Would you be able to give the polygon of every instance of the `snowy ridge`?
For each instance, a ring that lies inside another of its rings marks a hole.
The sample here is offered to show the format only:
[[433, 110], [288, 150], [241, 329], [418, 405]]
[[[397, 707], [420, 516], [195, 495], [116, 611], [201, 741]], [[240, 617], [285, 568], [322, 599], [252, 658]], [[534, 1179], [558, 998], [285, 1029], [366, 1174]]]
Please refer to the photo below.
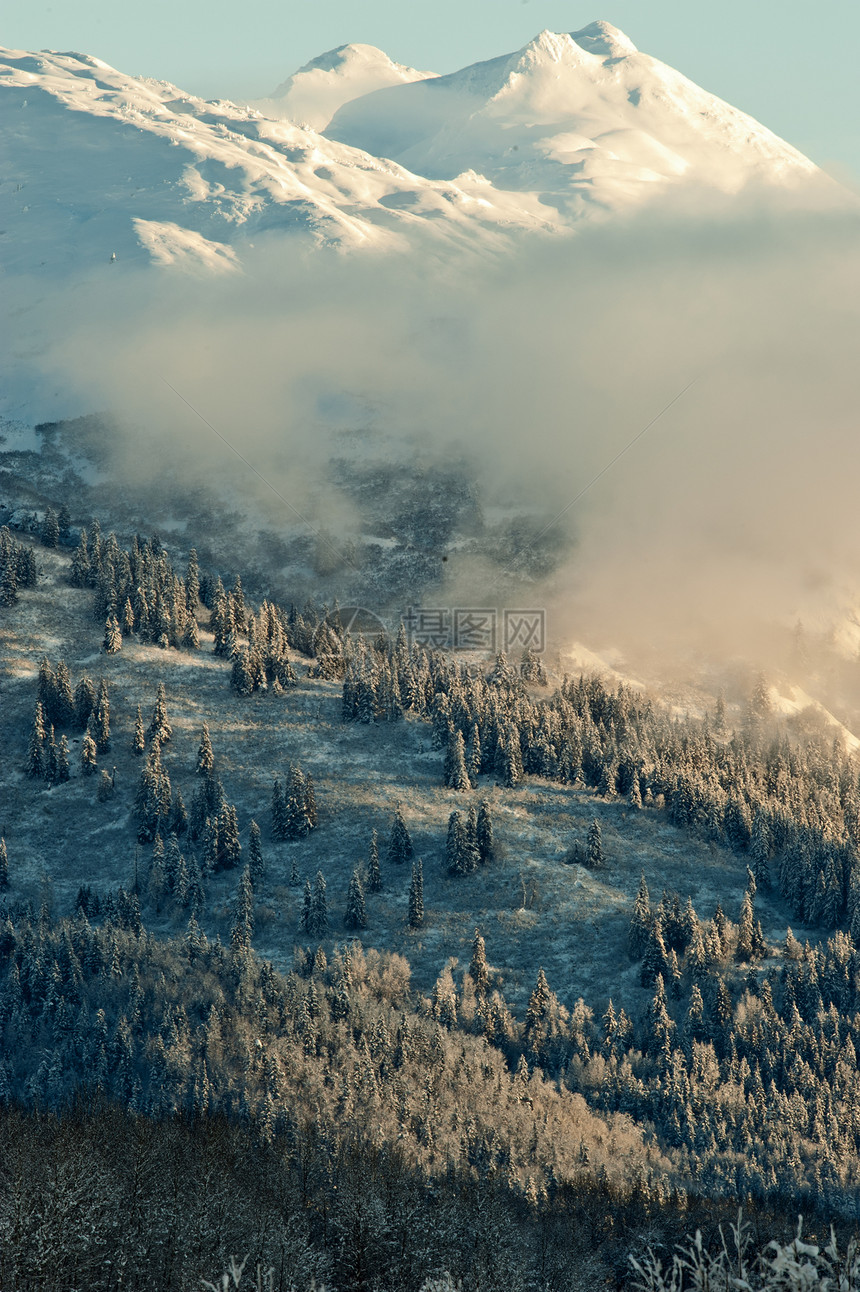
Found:
[[323, 132], [337, 110], [351, 100], [388, 86], [415, 82], [437, 76], [434, 72], [420, 71], [395, 62], [377, 47], [361, 44], [348, 44], [327, 52], [308, 62], [276, 88], [267, 99], [256, 100], [252, 105], [265, 115], [306, 125]]
[[654, 189], [687, 181], [733, 194], [749, 183], [796, 187], [824, 178], [808, 159], [753, 120], [650, 56], [640, 53], [628, 38], [608, 23], [598, 22], [571, 34], [542, 33], [521, 50], [428, 82], [384, 89], [345, 105], [330, 123], [329, 136], [393, 158], [427, 176], [450, 179], [469, 169], [483, 174], [499, 189], [535, 192], [567, 218], [578, 218], [592, 206], [614, 209], [644, 200]]
[[513, 230], [552, 227], [547, 213], [492, 193], [481, 182], [457, 185], [414, 177], [399, 165], [229, 102], [205, 102], [165, 82], [130, 77], [87, 55], [15, 52], [0, 50], [0, 123], [7, 163], [0, 187], [0, 253], [6, 271], [72, 271], [116, 261], [210, 268], [238, 263], [230, 247], [242, 248], [262, 233], [308, 234], [315, 243], [340, 247], [405, 247], [418, 228], [438, 243], [477, 245]]
[[[608, 23], [598, 22], [571, 34], [542, 33], [520, 51], [442, 77], [401, 66], [372, 46], [348, 45], [320, 56], [283, 83], [270, 102], [270, 114], [224, 101], [206, 102], [166, 82], [130, 77], [89, 54], [0, 50], [0, 131], [7, 163], [0, 181], [0, 261], [6, 272], [78, 272], [105, 265], [148, 264], [218, 273], [239, 268], [259, 236], [302, 235], [316, 245], [356, 248], [502, 253], [522, 234], [568, 232], [583, 218], [602, 217], [690, 187], [735, 194], [750, 184], [798, 193], [836, 187], [811, 162], [760, 125], [644, 53]], [[320, 122], [338, 107], [326, 134], [283, 118], [300, 112]]]

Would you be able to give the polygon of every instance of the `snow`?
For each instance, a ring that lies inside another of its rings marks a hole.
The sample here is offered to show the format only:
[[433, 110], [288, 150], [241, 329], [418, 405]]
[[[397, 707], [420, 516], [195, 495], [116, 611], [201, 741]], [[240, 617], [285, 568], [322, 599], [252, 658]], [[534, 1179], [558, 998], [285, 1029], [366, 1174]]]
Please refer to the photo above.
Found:
[[607, 23], [599, 22], [567, 35], [543, 32], [521, 50], [430, 81], [383, 89], [347, 104], [333, 117], [329, 136], [388, 157], [427, 177], [453, 179], [470, 168], [486, 176], [497, 189], [540, 194], [541, 201], [556, 207], [567, 222], [594, 211], [623, 209], [683, 180], [733, 194], [753, 182], [781, 188], [828, 182], [810, 161], [751, 118], [706, 92], [673, 69], [638, 51], [625, 35]]
[[505, 255], [523, 233], [565, 233], [583, 220], [623, 211], [658, 195], [705, 187], [732, 194], [753, 183], [784, 190], [837, 189], [811, 162], [768, 130], [636, 48], [612, 25], [600, 21], [573, 33], [543, 32], [521, 50], [442, 77], [402, 66], [371, 45], [347, 45], [320, 56], [287, 79], [259, 109], [199, 99], [166, 82], [130, 76], [87, 54], [0, 50], [0, 125], [6, 162], [0, 181], [0, 251], [5, 273], [122, 273], [127, 266], [154, 265], [182, 272], [222, 272], [240, 266], [246, 247], [263, 233], [307, 237], [315, 246], [384, 251], [460, 250]]
[[310, 61], [276, 88], [268, 98], [256, 101], [252, 104], [265, 115], [306, 125], [317, 131], [324, 131], [336, 111], [351, 100], [384, 87], [424, 80], [436, 76], [434, 72], [416, 70], [393, 61], [381, 49], [365, 44], [348, 44], [327, 52]]
[[290, 124], [228, 102], [206, 102], [168, 83], [131, 77], [85, 55], [0, 50], [0, 125], [6, 162], [0, 182], [0, 244], [5, 272], [49, 275], [99, 271], [121, 273], [126, 266], [153, 264], [181, 269], [222, 269], [240, 261], [245, 245], [264, 232], [306, 236], [316, 245], [386, 249], [410, 246], [406, 236], [424, 233], [441, 243], [504, 246], [511, 231], [551, 228], [551, 218], [536, 202], [527, 204], [481, 190], [479, 203], [470, 180], [459, 186], [408, 174], [402, 167]]

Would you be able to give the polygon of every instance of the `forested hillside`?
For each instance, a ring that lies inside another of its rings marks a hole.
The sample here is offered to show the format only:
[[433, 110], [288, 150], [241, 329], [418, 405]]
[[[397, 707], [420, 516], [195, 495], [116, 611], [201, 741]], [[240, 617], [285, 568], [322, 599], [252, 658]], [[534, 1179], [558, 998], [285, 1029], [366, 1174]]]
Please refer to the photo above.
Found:
[[[406, 638], [346, 634], [337, 606], [277, 604], [244, 591], [241, 571], [201, 571], [195, 553], [169, 553], [158, 538], [124, 540], [48, 507], [34, 532], [0, 531], [3, 770], [0, 859], [0, 1092], [8, 1150], [0, 1167], [3, 1275], [13, 1287], [120, 1287], [133, 1276], [176, 1288], [215, 1274], [236, 1250], [277, 1271], [274, 1285], [415, 1288], [444, 1268], [469, 1287], [623, 1287], [628, 1253], [747, 1208], [760, 1233], [788, 1237], [798, 1208], [813, 1226], [856, 1221], [860, 1116], [856, 1077], [860, 1027], [860, 765], [821, 723], [790, 724], [774, 716], [763, 678], [740, 704], [682, 717], [643, 692], [593, 676], [549, 677], [538, 655], [480, 660], [423, 649]], [[50, 1270], [52, 1216], [79, 1216]], [[194, 1201], [182, 1215], [165, 1192], [168, 1181]], [[139, 1219], [111, 1239], [119, 1205]], [[135, 1143], [134, 1167], [110, 1145]], [[155, 1232], [172, 1236], [153, 1265]]]

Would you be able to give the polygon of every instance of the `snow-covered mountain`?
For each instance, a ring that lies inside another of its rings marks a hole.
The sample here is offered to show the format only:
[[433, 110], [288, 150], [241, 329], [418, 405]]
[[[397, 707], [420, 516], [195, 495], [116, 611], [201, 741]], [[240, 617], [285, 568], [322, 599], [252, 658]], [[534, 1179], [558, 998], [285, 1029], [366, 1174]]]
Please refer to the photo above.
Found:
[[[522, 234], [567, 232], [583, 217], [609, 214], [692, 185], [733, 193], [750, 184], [809, 190], [832, 184], [810, 161], [758, 124], [631, 45], [624, 35], [602, 21], [571, 35], [544, 33], [520, 52], [440, 77], [399, 66], [371, 46], [345, 46], [309, 63], [276, 91], [269, 113], [223, 101], [207, 102], [160, 81], [131, 77], [86, 54], [0, 50], [0, 132], [6, 164], [0, 177], [0, 258], [6, 271], [71, 272], [116, 261], [220, 270], [236, 269], [257, 237], [300, 233], [318, 244], [355, 248], [500, 251]], [[282, 118], [302, 115], [320, 124], [339, 107], [325, 133]]]
[[566, 219], [576, 218], [594, 206], [610, 209], [640, 201], [657, 187], [693, 183], [732, 193], [755, 181], [770, 185], [803, 185], [817, 174], [814, 164], [748, 116], [711, 95], [668, 66], [637, 50], [626, 36], [606, 22], [595, 22], [580, 31], [560, 35], [545, 31], [522, 50], [426, 82], [383, 89], [343, 105], [329, 126], [329, 136], [393, 159], [427, 177], [452, 179], [466, 171], [479, 171], [499, 189], [538, 193], [542, 202], [559, 210]]
[[507, 231], [551, 227], [537, 202], [523, 203], [473, 178], [458, 185], [413, 176], [397, 164], [230, 102], [208, 102], [184, 93], [169, 83], [127, 76], [95, 58], [77, 53], [30, 53], [0, 50], [0, 131], [6, 161], [0, 187], [0, 256], [6, 271], [72, 271], [111, 261], [226, 269], [237, 266], [242, 250], [262, 234], [308, 233], [316, 243], [347, 247], [408, 246], [409, 235], [422, 228], [439, 244], [490, 244]]
[[323, 131], [337, 111], [348, 102], [382, 88], [424, 80], [436, 76], [434, 72], [420, 71], [393, 61], [381, 50], [373, 46], [353, 43], [328, 51], [307, 63], [277, 87], [267, 98], [254, 101], [253, 106], [266, 115]]

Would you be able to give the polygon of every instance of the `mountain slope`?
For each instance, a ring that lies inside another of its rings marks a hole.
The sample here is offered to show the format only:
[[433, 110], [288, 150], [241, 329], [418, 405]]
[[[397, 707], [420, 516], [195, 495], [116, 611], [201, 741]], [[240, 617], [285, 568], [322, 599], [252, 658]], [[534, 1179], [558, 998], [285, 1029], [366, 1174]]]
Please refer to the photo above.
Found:
[[478, 182], [456, 186], [410, 175], [398, 165], [228, 102], [207, 102], [183, 93], [169, 83], [130, 77], [87, 55], [27, 52], [0, 51], [0, 126], [7, 162], [0, 190], [0, 241], [6, 271], [71, 271], [108, 263], [114, 253], [119, 261], [223, 269], [238, 264], [235, 247], [266, 233], [309, 235], [315, 243], [340, 247], [406, 246], [401, 235], [429, 231], [434, 242], [494, 246], [494, 235], [511, 228], [547, 227], [549, 223], [537, 204], [511, 200]]
[[751, 182], [795, 188], [821, 176], [815, 165], [749, 117], [711, 95], [668, 66], [637, 50], [625, 35], [606, 22], [595, 22], [578, 32], [558, 35], [545, 31], [522, 50], [430, 81], [379, 90], [340, 108], [327, 131], [331, 137], [394, 159], [430, 177], [450, 179], [466, 171], [479, 171], [500, 189], [538, 192], [541, 201], [575, 217], [594, 206], [613, 208], [640, 200], [656, 187], [695, 183], [733, 194]]
[[309, 126], [323, 132], [334, 115], [346, 102], [387, 86], [410, 83], [434, 77], [435, 73], [413, 69], [393, 61], [380, 49], [366, 44], [348, 44], [327, 52], [308, 62], [276, 88], [268, 98], [255, 101], [254, 106], [265, 115]]

